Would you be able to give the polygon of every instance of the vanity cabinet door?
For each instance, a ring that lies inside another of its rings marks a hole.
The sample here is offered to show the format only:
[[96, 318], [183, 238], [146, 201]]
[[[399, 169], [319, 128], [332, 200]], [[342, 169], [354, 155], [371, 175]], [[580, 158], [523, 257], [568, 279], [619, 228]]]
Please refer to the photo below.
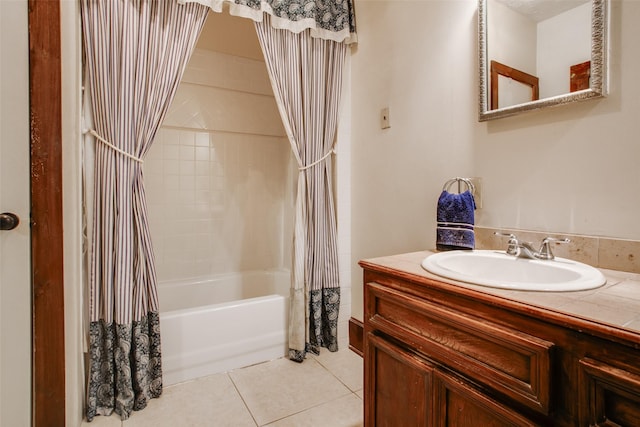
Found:
[[440, 371], [436, 371], [434, 375], [434, 404], [433, 427], [525, 427], [539, 425], [527, 419], [518, 413], [484, 395], [464, 382]]
[[410, 427], [431, 426], [431, 409], [433, 382], [433, 366], [426, 361], [385, 339], [372, 333], [367, 333], [365, 340], [365, 357], [364, 361], [365, 375], [365, 403], [364, 426], [369, 427]]
[[580, 411], [581, 425], [598, 426], [637, 427], [640, 423], [640, 375], [618, 367], [588, 357], [580, 360]]

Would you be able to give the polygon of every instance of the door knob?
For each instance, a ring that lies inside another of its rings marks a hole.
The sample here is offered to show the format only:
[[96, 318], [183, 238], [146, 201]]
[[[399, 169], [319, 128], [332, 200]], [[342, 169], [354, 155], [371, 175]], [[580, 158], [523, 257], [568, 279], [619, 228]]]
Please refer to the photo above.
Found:
[[20, 221], [18, 216], [12, 213], [2, 213], [0, 216], [0, 230], [10, 230], [15, 229], [18, 225]]

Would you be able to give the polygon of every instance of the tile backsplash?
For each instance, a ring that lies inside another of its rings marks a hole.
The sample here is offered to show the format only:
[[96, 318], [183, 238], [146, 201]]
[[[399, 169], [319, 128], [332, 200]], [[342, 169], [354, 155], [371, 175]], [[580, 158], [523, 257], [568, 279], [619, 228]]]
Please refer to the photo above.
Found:
[[196, 50], [189, 64], [170, 110], [145, 161], [144, 169], [150, 225], [156, 260], [159, 281], [195, 278], [229, 272], [289, 267], [295, 172], [294, 163], [269, 82], [264, 62], [203, 50]]
[[494, 228], [475, 226], [476, 248], [481, 249], [495, 249], [502, 250], [507, 248], [507, 238], [494, 235], [496, 231], [515, 234], [520, 241], [533, 242], [535, 248], [546, 237], [568, 238], [572, 241], [567, 244], [557, 243], [553, 245], [553, 252], [555, 256], [576, 260], [600, 268], [636, 273], [640, 273], [640, 241], [571, 234], [543, 232], [525, 230]]

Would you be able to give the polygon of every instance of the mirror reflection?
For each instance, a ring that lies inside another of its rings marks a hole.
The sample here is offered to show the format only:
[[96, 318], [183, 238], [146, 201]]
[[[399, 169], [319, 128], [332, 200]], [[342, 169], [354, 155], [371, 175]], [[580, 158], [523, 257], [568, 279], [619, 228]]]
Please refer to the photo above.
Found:
[[479, 25], [481, 94], [480, 121], [513, 114], [522, 111], [570, 102], [604, 95], [603, 77], [604, 73], [605, 0], [479, 0]]

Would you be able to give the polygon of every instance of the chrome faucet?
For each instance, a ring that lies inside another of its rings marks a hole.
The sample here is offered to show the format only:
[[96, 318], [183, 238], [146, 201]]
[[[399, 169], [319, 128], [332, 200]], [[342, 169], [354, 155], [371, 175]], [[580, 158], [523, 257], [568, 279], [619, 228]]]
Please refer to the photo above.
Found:
[[545, 237], [542, 242], [540, 249], [536, 252], [535, 250], [530, 242], [520, 242], [514, 234], [508, 233], [494, 232], [494, 235], [509, 237], [508, 246], [506, 252], [508, 255], [512, 255], [519, 258], [547, 260], [552, 260], [556, 257], [552, 254], [551, 242], [564, 243], [568, 243], [571, 241], [567, 238], [561, 239], [550, 237]]
[[552, 260], [555, 258], [552, 252], [552, 248], [550, 244], [551, 242], [562, 243], [569, 243], [570, 239], [566, 238], [562, 239], [559, 239], [551, 237], [545, 237], [542, 242], [541, 247], [536, 256], [538, 259], [547, 260]]

